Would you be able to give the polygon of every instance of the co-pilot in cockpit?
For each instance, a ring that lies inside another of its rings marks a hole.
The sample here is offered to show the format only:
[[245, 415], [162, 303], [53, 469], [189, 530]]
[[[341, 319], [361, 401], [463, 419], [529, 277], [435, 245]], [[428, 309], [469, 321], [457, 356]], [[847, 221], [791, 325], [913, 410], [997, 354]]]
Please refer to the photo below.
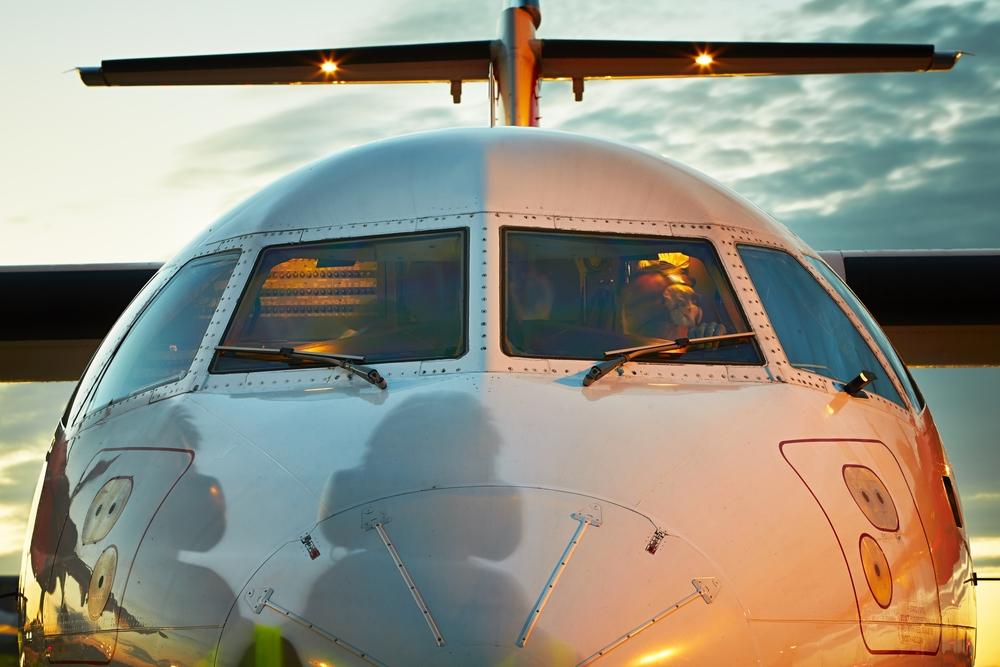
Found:
[[[507, 229], [504, 240], [507, 270], [505, 329], [507, 352], [514, 356], [581, 359], [601, 358], [605, 350], [643, 345], [658, 341], [710, 336], [750, 331], [714, 250], [707, 241], [666, 238], [560, 233]], [[691, 349], [681, 358], [671, 354], [669, 360], [689, 362], [760, 363], [759, 353], [751, 339], [728, 340], [711, 348]]]
[[679, 253], [659, 253], [656, 260], [641, 260], [637, 262], [638, 270], [632, 274], [629, 284], [625, 291], [625, 306], [623, 310], [623, 328], [626, 333], [672, 340], [684, 337], [694, 338], [712, 336], [727, 333], [726, 326], [717, 320], [705, 320], [706, 308], [701, 305], [703, 300], [710, 301], [703, 286], [699, 292], [698, 280], [692, 276], [692, 271], [704, 274], [703, 264], [698, 259]]

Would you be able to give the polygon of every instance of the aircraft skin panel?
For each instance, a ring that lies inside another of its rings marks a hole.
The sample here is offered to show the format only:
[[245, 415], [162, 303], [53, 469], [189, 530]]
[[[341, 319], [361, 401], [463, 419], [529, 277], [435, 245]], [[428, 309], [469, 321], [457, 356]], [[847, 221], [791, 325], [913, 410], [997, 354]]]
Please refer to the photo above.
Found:
[[[57, 505], [52, 512], [53, 524], [63, 526], [57, 549], [52, 556], [51, 572], [40, 616], [45, 619], [38, 632], [46, 637], [45, 658], [52, 663], [70, 663], [82, 661], [108, 662], [114, 653], [118, 627], [133, 627], [138, 622], [124, 601], [132, 561], [148, 526], [164, 499], [192, 462], [190, 451], [153, 448], [110, 448], [98, 450], [84, 471], [77, 466], [84, 461], [82, 457], [69, 457], [64, 486], [69, 488], [68, 507]], [[102, 491], [116, 482], [126, 482], [131, 493], [106, 496]], [[94, 518], [110, 521], [103, 531], [87, 531]]]
[[[902, 472], [891, 452], [881, 442], [805, 440], [781, 443], [781, 451], [821, 507], [836, 535], [852, 579], [865, 645], [874, 653], [916, 653], [932, 655], [938, 653], [941, 637], [941, 615], [934, 566], [922, 521]], [[851, 501], [850, 474], [856, 470], [866, 472], [876, 483], [858, 489], [858, 495], [864, 494], [853, 508]], [[892, 562], [906, 565], [906, 576], [895, 574], [882, 566]], [[872, 516], [864, 512], [871, 507], [886, 509], [887, 517]], [[884, 583], [884, 591], [877, 590]]]
[[[645, 550], [654, 528], [648, 517], [606, 501], [576, 493], [510, 485], [500, 479], [485, 480], [491, 485], [440, 489], [380, 499], [338, 513], [321, 522], [311, 535], [318, 552], [339, 554], [321, 565], [309, 560], [300, 543], [285, 546], [254, 574], [225, 630], [219, 656], [223, 662], [238, 662], [253, 639], [254, 625], [286, 621], [282, 609], [292, 609], [354, 650], [336, 651], [351, 664], [364, 664], [356, 653], [363, 653], [372, 664], [437, 664], [445, 652], [451, 664], [566, 664], [596, 653], [622, 635], [695, 592], [689, 572], [709, 572], [717, 568], [695, 548], [677, 535], [663, 538], [654, 555]], [[699, 598], [608, 652], [611, 665], [632, 662], [660, 647], [695, 637], [684, 654], [694, 661], [720, 660], [733, 665], [753, 664], [754, 645], [735, 597], [721, 595], [709, 605]], [[496, 641], [497, 636], [518, 638], [579, 520], [590, 520], [525, 645]], [[373, 525], [381, 521], [442, 632], [443, 646], [438, 647]], [[330, 639], [302, 625], [285, 623], [281, 637], [298, 647], [300, 657], [323, 652]], [[387, 463], [380, 458], [391, 453], [369, 450], [362, 469], [346, 471], [358, 481]], [[718, 623], [720, 632], [709, 641], [700, 630], [707, 623]], [[292, 569], [302, 569], [305, 575], [293, 583], [284, 574]], [[484, 606], [469, 604], [472, 591], [490, 601]], [[271, 591], [262, 610], [254, 609], [261, 591]], [[328, 599], [341, 601], [332, 615], [328, 609]], [[392, 627], [393, 642], [385, 642], [385, 627]]]
[[912, 471], [909, 482], [921, 515], [925, 517], [942, 517], [940, 521], [926, 520], [924, 526], [934, 563], [942, 622], [947, 625], [975, 630], [968, 622], [967, 610], [975, 605], [969, 600], [975, 593], [963, 584], [974, 576], [968, 540], [956, 541], [951, 538], [954, 527], [964, 527], [961, 499], [955, 493], [954, 498], [958, 513], [957, 519], [951, 506], [944, 480], [948, 479], [952, 487], [957, 489], [961, 479], [960, 473], [951, 466], [929, 409], [925, 409], [919, 414], [914, 446], [899, 449], [896, 454], [904, 468]]
[[[953, 520], [942, 475], [953, 475], [926, 409], [876, 395], [851, 396], [829, 378], [790, 363], [736, 247], [746, 244], [783, 250], [799, 260], [816, 255], [791, 234], [705, 178], [641, 151], [625, 157], [617, 145], [583, 140], [576, 160], [567, 134], [505, 129], [495, 137], [530, 136], [540, 158], [532, 169], [515, 160], [517, 146], [489, 151], [472, 141], [463, 157], [447, 132], [441, 142], [472, 175], [445, 188], [432, 215], [434, 170], [451, 177], [457, 168], [417, 138], [378, 144], [299, 173], [243, 206], [175, 258], [128, 310], [97, 354], [69, 417], [67, 467], [77, 478], [109, 443], [194, 451], [194, 462], [147, 527], [122, 599], [136, 623], [120, 630], [112, 662], [153, 665], [156, 661], [239, 663], [244, 656], [282, 656], [286, 664], [467, 664], [515, 657], [520, 664], [617, 664], [689, 656], [694, 663], [794, 663], [782, 636], [795, 639], [798, 653], [840, 665], [898, 659], [899, 637], [915, 625], [902, 616], [875, 619], [871, 592], [858, 586], [823, 509], [868, 522], [844, 484], [843, 465], [860, 462], [892, 489], [904, 533], [913, 538], [916, 515], [934, 553], [930, 565], [916, 538], [882, 550], [893, 573], [913, 574], [913, 584], [893, 581], [898, 597], [913, 596], [921, 611], [939, 604], [939, 615], [921, 616], [940, 637], [934, 655], [906, 655], [916, 664], [971, 663], [976, 620], [966, 531]], [[761, 365], [632, 362], [587, 388], [581, 385], [594, 360], [509, 357], [503, 345], [504, 230], [514, 227], [563, 232], [688, 238], [712, 245], [763, 354]], [[460, 357], [376, 364], [389, 384], [384, 391], [337, 367], [211, 373], [213, 348], [221, 342], [262, 250], [270, 246], [465, 228], [469, 270], [464, 328], [468, 348]], [[175, 269], [196, 256], [241, 252], [186, 375], [108, 405], [90, 406], [86, 397], [130, 325]], [[783, 457], [778, 443], [802, 439], [883, 441], [899, 464], [893, 473], [887, 457], [839, 449], [810, 463], [807, 486]], [[61, 612], [37, 599], [51, 577], [36, 574], [27, 558], [25, 665], [45, 664], [46, 628]], [[400, 186], [379, 202], [379, 163]], [[90, 566], [99, 542], [65, 551]], [[872, 346], [855, 315], [844, 310], [851, 325]], [[887, 620], [873, 635], [860, 621]], [[899, 498], [905, 486], [914, 491], [908, 506]], [[122, 562], [134, 547], [117, 542]], [[822, 506], [809, 492], [820, 480]], [[463, 186], [478, 179], [481, 188], [462, 194]], [[367, 595], [366, 605], [340, 605]]]
[[[387, 400], [377, 404], [375, 390], [317, 378], [308, 388], [334, 387], [291, 412], [272, 386], [246, 386], [233, 396], [213, 387], [196, 398], [178, 397], [171, 411], [199, 415], [194, 432], [199, 443], [212, 443], [234, 423], [254, 438], [228, 440], [229, 457], [198, 468], [226, 491], [224, 539], [204, 551], [185, 550], [171, 577], [175, 587], [206, 591], [206, 581], [221, 577], [232, 595], [244, 591], [225, 637], [254, 622], [282, 627], [281, 636], [303, 651], [334, 659], [339, 653], [322, 638], [268, 608], [258, 617], [245, 600], [247, 590], [274, 588], [272, 601], [318, 624], [314, 576], [335, 582], [343, 559], [357, 557], [358, 575], [375, 579], [402, 602], [387, 607], [402, 615], [411, 611], [412, 631], [427, 651], [436, 650], [418, 612], [374, 532], [364, 528], [366, 510], [387, 515], [385, 525], [432, 610], [437, 609], [446, 642], [456, 595], [475, 595], [475, 587], [445, 588], [439, 580], [457, 581], [462, 568], [508, 571], [519, 580], [518, 612], [501, 617], [516, 634], [574, 524], [571, 514], [596, 502], [602, 509], [603, 526], [588, 531], [554, 594], [535, 638], [542, 645], [573, 606], [596, 603], [592, 623], [611, 617], [607, 601], [628, 601], [628, 590], [648, 590], [647, 578], [635, 566], [581, 577], [593, 546], [637, 521], [606, 548], [633, 550], [640, 565], [666, 555], [673, 584], [680, 590], [678, 548], [688, 543], [711, 558], [684, 565], [692, 576], [718, 576], [724, 581], [719, 600], [709, 607], [698, 600], [682, 610], [717, 617], [725, 600], [751, 612], [751, 629], [794, 619], [812, 619], [822, 636], [857, 618], [851, 585], [833, 534], [814, 501], [789, 502], [807, 491], [768, 440], [783, 432], [801, 433], [836, 394], [790, 387], [744, 384], [741, 389], [719, 380], [656, 389], [647, 379], [615, 379], [596, 397], [581, 396], [579, 387], [564, 385], [553, 403], [549, 375], [450, 373], [430, 383], [399, 378]], [[255, 478], [249, 489], [271, 487], [268, 505], [281, 505], [283, 469], [316, 491], [312, 503], [302, 503], [273, 524], [261, 521], [260, 506], [240, 503], [247, 480], [254, 449], [267, 454], [272, 472]], [[766, 392], [754, 403], [774, 406], [759, 415], [761, 422], [775, 424], [750, 437], [739, 429], [707, 439], [701, 435], [712, 416], [697, 412], [709, 392], [717, 409], [730, 414], [752, 394]], [[829, 433], [867, 428], [872, 421], [886, 433], [898, 432], [899, 419], [875, 406], [847, 405], [829, 425]], [[812, 549], [803, 570], [784, 570], [777, 580], [756, 573], [757, 549], [772, 556]], [[677, 638], [694, 636], [679, 614], [642, 641], [643, 655], [677, 645]], [[244, 565], [241, 583], [228, 555], [246, 554], [229, 533], [236, 528], [247, 535], [266, 567], [253, 577]], [[123, 434], [145, 420], [148, 406], [121, 414], [102, 429], [83, 431], [77, 452], [109, 427]], [[629, 428], [643, 421], [635, 392], [668, 398], [659, 412], [664, 428]], [[165, 564], [176, 558], [177, 545], [159, 540], [144, 544], [138, 557]], [[452, 531], [476, 537], [475, 555], [420, 559], [447, 551], [457, 538]], [[204, 530], [174, 521], [170, 531], [182, 545]], [[310, 528], [318, 515], [311, 505], [341, 521], [337, 530]], [[833, 654], [852, 656], [865, 649], [854, 632]], [[644, 551], [657, 526], [668, 534], [654, 556]], [[293, 449], [270, 433], [296, 423]], [[156, 440], [175, 443], [180, 436], [165, 418]], [[506, 508], [517, 518], [486, 516], [473, 508], [486, 497], [485, 513]], [[299, 538], [308, 532], [321, 555], [313, 560]], [[786, 411], [803, 415], [799, 423], [773, 420]], [[345, 427], [338, 405], [347, 402], [354, 413]], [[732, 528], [726, 519], [738, 507], [744, 519]], [[390, 568], [367, 574], [366, 558]], [[349, 633], [343, 639], [384, 659]], [[567, 460], [588, 462], [574, 477]], [[277, 528], [274, 537], [262, 538], [262, 524]], [[471, 407], [490, 395], [490, 411]], [[423, 489], [430, 509], [408, 489]], [[843, 598], [842, 614], [829, 615], [838, 598]], [[277, 561], [267, 554], [287, 541]], [[256, 406], [250, 419], [242, 407], [248, 400]], [[570, 423], [545, 415], [575, 414]], [[731, 631], [747, 627], [741, 612]], [[609, 642], [618, 636], [608, 628], [601, 637]], [[294, 465], [299, 458], [312, 462], [308, 468]], [[522, 555], [508, 554], [514, 541]], [[543, 452], [531, 443], [550, 442]], [[330, 623], [335, 636], [343, 623]], [[525, 416], [523, 405], [538, 406]], [[232, 465], [247, 458], [246, 468]]]

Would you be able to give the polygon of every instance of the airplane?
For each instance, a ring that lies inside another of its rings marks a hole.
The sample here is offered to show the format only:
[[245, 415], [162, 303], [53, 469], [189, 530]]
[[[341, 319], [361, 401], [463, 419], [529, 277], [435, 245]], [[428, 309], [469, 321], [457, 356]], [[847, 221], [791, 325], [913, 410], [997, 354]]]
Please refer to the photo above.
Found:
[[538, 129], [540, 81], [568, 78], [580, 100], [586, 79], [948, 70], [962, 55], [919, 45], [623, 42], [537, 39], [542, 14], [537, 0], [512, 0], [501, 14], [499, 37], [491, 41], [107, 61], [79, 72], [87, 86], [443, 82], [458, 103], [464, 81], [487, 81], [505, 127], [440, 130], [375, 142], [311, 164], [259, 192], [214, 223], [153, 275], [120, 316], [89, 362], [60, 421], [36, 490], [19, 581], [21, 664], [215, 665], [973, 664], [976, 638], [974, 573], [954, 473], [920, 392], [880, 326], [838, 275], [879, 257], [816, 253], [778, 222], [709, 177], [659, 155], [610, 141]]

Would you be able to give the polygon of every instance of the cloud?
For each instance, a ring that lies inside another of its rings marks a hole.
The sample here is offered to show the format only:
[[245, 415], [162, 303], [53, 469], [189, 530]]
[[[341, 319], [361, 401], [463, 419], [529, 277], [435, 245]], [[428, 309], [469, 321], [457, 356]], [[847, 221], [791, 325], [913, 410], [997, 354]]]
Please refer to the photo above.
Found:
[[475, 2], [465, 1], [458, 3], [420, 3], [408, 6], [396, 2], [392, 16], [378, 21], [370, 31], [370, 43], [379, 44], [492, 39], [495, 33], [496, 9], [499, 3], [489, 0]]
[[1000, 560], [1000, 536], [992, 535], [994, 536], [976, 537], [971, 537], [970, 542], [971, 552], [973, 557], [977, 562], [981, 559], [986, 560]]
[[73, 388], [74, 382], [50, 383], [0, 384], [0, 573], [16, 571], [16, 560], [24, 540], [25, 528], [35, 484], [41, 469], [44, 454], [50, 442], [55, 425]]
[[1000, 502], [1000, 492], [994, 492], [980, 492], [972, 494], [970, 496], [963, 498], [964, 502], [969, 503], [978, 503], [982, 502], [989, 503]]
[[43, 466], [43, 458], [32, 452], [25, 452], [29, 456], [24, 456], [22, 462], [4, 465], [2, 471], [0, 481], [0, 507], [22, 504], [26, 507], [32, 496], [33, 491]]
[[29, 449], [43, 451], [48, 446], [57, 423], [74, 385], [70, 382], [0, 384], [0, 452], [4, 453], [0, 460], [0, 475], [2, 475], [3, 461], [13, 451]]
[[877, 11], [882, 11], [888, 8], [897, 11], [913, 4], [913, 0], [811, 0], [802, 6], [800, 11], [804, 14], [822, 15], [839, 11], [843, 12], [858, 11], [866, 12]]
[[20, 554], [25, 537], [25, 532], [28, 513], [28, 504], [6, 505], [0, 506], [0, 556], [11, 554]]
[[[819, 38], [830, 41], [935, 42], [947, 49], [960, 47], [982, 55], [964, 59], [948, 73], [858, 75], [642, 84], [577, 114], [566, 111], [565, 129], [612, 136], [648, 147], [714, 175], [774, 214], [813, 245], [824, 248], [1000, 247], [996, 210], [1000, 209], [1000, 87], [988, 64], [1000, 51], [994, 36], [1000, 33], [1000, 17], [995, 7], [976, 2], [962, 5], [911, 6], [895, 12], [883, 3], [863, 1], [846, 5], [854, 24], [821, 31]], [[791, 18], [805, 29], [823, 11], [839, 11], [843, 4], [816, 1]]]
[[[369, 87], [330, 91], [318, 101], [284, 111], [253, 122], [238, 125], [191, 143], [182, 150], [181, 161], [167, 179], [169, 184], [178, 187], [205, 186], [219, 188], [242, 183], [273, 179], [302, 165], [334, 152], [390, 136], [431, 128], [470, 124], [451, 103], [447, 87], [442, 84], [429, 92], [412, 85], [402, 85], [380, 90], [378, 95]], [[471, 86], [466, 86], [467, 95], [475, 89]], [[399, 110], [407, 107], [407, 113], [401, 116]]]

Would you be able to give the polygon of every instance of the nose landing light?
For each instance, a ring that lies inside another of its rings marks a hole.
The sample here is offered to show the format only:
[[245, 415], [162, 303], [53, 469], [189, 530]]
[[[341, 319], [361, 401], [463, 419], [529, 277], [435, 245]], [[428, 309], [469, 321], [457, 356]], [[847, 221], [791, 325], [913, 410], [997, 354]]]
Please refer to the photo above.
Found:
[[892, 599], [893, 589], [891, 573], [887, 558], [875, 539], [868, 534], [864, 534], [860, 539], [859, 546], [863, 569], [871, 592], [876, 602], [883, 608], [888, 608]]

